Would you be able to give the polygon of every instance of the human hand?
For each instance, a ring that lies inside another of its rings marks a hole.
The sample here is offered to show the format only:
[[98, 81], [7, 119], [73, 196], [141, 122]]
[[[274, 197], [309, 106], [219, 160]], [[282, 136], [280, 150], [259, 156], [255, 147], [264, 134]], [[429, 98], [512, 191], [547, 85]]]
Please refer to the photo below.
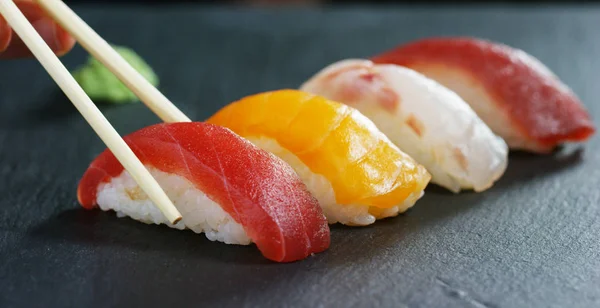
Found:
[[[14, 0], [14, 2], [52, 50], [59, 56], [66, 54], [73, 48], [75, 41], [67, 32], [58, 25], [49, 17], [45, 13], [33, 0]], [[22, 41], [12, 30], [1, 15], [0, 18], [0, 58], [14, 58], [31, 57], [32, 55], [25, 44]]]

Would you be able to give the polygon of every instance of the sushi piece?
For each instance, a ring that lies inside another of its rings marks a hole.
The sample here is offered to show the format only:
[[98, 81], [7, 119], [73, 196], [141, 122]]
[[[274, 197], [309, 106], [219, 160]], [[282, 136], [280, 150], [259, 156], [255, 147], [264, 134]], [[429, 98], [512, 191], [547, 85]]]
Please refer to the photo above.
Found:
[[479, 39], [466, 37], [450, 37], [446, 38], [431, 38], [412, 42], [376, 56], [370, 59], [376, 63], [396, 64], [411, 68], [439, 82], [457, 93], [469, 104], [494, 132], [504, 138], [511, 149], [540, 153], [549, 153], [562, 143], [587, 141], [595, 132], [595, 127], [588, 112], [575, 94], [552, 72], [537, 59], [523, 51], [501, 44]]
[[465, 189], [472, 189], [479, 193], [491, 187], [495, 181], [501, 177], [507, 166], [508, 147], [504, 141], [493, 133], [490, 129], [458, 95], [432, 80], [410, 69], [394, 65], [377, 65], [368, 60], [356, 59], [349, 59], [337, 62], [323, 69], [301, 86], [301, 90], [323, 96], [344, 103], [357, 109], [371, 120], [402, 150], [426, 167], [432, 176], [431, 182], [455, 192]]
[[258, 148], [229, 130], [212, 124], [197, 122], [152, 125], [124, 137], [126, 142], [155, 178], [182, 214], [182, 220], [173, 226], [155, 206], [109, 150], [105, 150], [91, 164], [81, 179], [78, 189], [78, 200], [84, 208], [91, 209], [98, 207], [104, 211], [113, 210], [121, 217], [127, 216], [145, 223], [165, 224], [176, 229], [190, 229], [197, 233], [203, 232], [209, 240], [231, 244], [247, 245], [254, 243], [266, 258], [279, 262], [296, 261], [326, 250], [330, 243], [329, 226], [316, 200], [290, 166], [275, 156]]
[[423, 195], [430, 178], [426, 169], [396, 147], [374, 124], [358, 111], [345, 105], [297, 90], [279, 90], [248, 96], [223, 108], [206, 121], [227, 127], [256, 145], [278, 156], [291, 165], [307, 186], [309, 190], [318, 200], [330, 224], [339, 223], [351, 226], [362, 226], [372, 224], [378, 219], [395, 216], [413, 206]]

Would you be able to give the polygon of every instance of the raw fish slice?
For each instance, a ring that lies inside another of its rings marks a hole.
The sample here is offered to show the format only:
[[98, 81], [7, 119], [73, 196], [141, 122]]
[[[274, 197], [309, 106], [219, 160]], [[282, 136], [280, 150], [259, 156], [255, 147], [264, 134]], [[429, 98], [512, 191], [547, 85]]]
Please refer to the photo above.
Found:
[[375, 65], [370, 60], [348, 59], [333, 64], [323, 69], [301, 86], [301, 90], [319, 95], [344, 103], [357, 109], [369, 118], [403, 151], [425, 166], [432, 175], [431, 181], [454, 192], [458, 192], [462, 189], [473, 189], [479, 192], [489, 188], [506, 171], [508, 147], [502, 139], [494, 134], [466, 103], [456, 94], [432, 80], [410, 69], [394, 65]]
[[580, 142], [588, 140], [595, 131], [595, 127], [587, 111], [576, 95], [545, 66], [535, 58], [521, 50], [479, 39], [458, 37], [459, 38], [433, 38], [416, 41], [396, 48], [372, 58], [375, 63], [396, 64], [411, 68], [439, 82], [457, 93], [470, 105], [495, 133], [503, 137], [512, 149], [524, 150], [540, 153], [548, 153], [561, 144], [568, 142]]
[[319, 201], [329, 222], [357, 226], [372, 224], [375, 220], [396, 215], [407, 210], [421, 197], [430, 177], [425, 168], [401, 151], [368, 119], [358, 111], [345, 105], [297, 90], [282, 90], [258, 94], [246, 97], [223, 108], [207, 121], [227, 127], [261, 147], [277, 155], [290, 164], [305, 182], [309, 190]]
[[119, 213], [147, 223], [163, 223], [179, 229], [189, 228], [197, 232], [205, 232], [208, 238], [232, 244], [248, 244], [253, 241], [266, 258], [281, 262], [295, 261], [327, 249], [330, 242], [329, 227], [316, 199], [312, 196], [290, 166], [275, 156], [256, 147], [227, 129], [207, 123], [185, 123], [161, 124], [146, 127], [123, 138], [138, 157], [150, 170], [181, 212], [184, 219], [175, 226], [170, 224], [135, 183], [108, 149], [94, 160], [84, 175], [78, 187], [78, 198], [83, 207], [90, 209], [99, 206], [104, 210], [114, 210]]

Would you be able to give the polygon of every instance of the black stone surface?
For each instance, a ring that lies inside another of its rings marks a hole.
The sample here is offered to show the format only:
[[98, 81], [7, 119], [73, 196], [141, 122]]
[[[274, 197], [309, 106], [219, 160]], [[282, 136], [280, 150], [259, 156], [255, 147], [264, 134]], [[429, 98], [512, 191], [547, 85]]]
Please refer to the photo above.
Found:
[[[154, 307], [159, 306], [222, 307], [600, 307], [600, 144], [597, 137], [582, 146], [570, 146], [551, 157], [512, 153], [506, 176], [492, 189], [482, 194], [464, 193], [456, 196], [431, 186], [424, 198], [407, 214], [364, 228], [332, 227], [332, 247], [326, 252], [296, 264], [274, 264], [264, 260], [255, 247], [240, 247], [211, 242], [202, 235], [117, 218], [111, 213], [84, 210], [76, 203], [76, 184], [92, 159], [105, 147], [35, 60], [0, 62], [0, 307]], [[364, 8], [291, 11], [265, 11], [198, 7], [152, 8], [121, 7], [112, 9], [77, 6], [76, 11], [111, 42], [133, 47], [155, 68], [162, 81], [160, 89], [194, 120], [203, 120], [225, 104], [246, 95], [279, 88], [295, 87], [329, 62], [350, 57], [366, 57], [412, 39], [435, 35], [471, 35], [500, 41], [526, 50], [544, 62], [578, 93], [597, 121], [600, 117], [600, 7], [514, 8], [498, 6], [487, 8]], [[143, 104], [100, 107], [121, 134], [125, 134], [159, 121]], [[62, 61], [74, 69], [87, 55], [78, 47]]]

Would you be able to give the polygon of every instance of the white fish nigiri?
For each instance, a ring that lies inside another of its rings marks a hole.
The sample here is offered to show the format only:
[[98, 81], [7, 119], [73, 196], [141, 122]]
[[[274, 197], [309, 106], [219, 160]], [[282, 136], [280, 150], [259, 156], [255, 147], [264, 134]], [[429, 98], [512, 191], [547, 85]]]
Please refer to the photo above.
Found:
[[508, 159], [508, 147], [504, 140], [496, 135], [458, 95], [435, 81], [411, 69], [391, 64], [375, 64], [369, 60], [355, 59], [347, 59], [335, 63], [323, 69], [301, 86], [300, 90], [316, 94], [352, 106], [369, 118], [401, 149], [427, 168], [432, 175], [432, 182], [455, 192], [465, 189], [472, 189], [478, 193], [491, 187], [505, 172]]

